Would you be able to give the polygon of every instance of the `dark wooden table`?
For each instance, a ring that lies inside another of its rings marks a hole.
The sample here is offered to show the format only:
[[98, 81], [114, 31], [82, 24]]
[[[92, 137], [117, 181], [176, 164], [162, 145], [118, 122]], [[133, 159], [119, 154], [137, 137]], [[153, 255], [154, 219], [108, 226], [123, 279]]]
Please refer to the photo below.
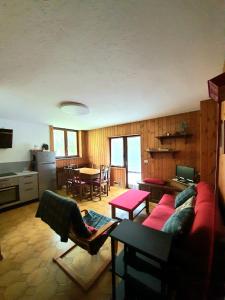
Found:
[[133, 222], [129, 220], [123, 220], [110, 234], [112, 241], [111, 245], [112, 257], [112, 299], [116, 299], [116, 272], [115, 267], [116, 263], [115, 242], [119, 241], [124, 244], [125, 249], [132, 249], [132, 251], [135, 251], [154, 261], [160, 265], [162, 275], [161, 286], [162, 293], [165, 293], [165, 275], [171, 247], [172, 239], [172, 235], [161, 231], [155, 230], [137, 223]]
[[176, 194], [180, 192], [185, 189], [188, 185], [181, 183], [171, 179], [172, 180], [168, 180], [165, 185], [161, 185], [152, 183], [140, 182], [138, 183], [139, 187], [139, 190], [149, 191], [150, 192], [149, 201], [151, 202], [158, 203], [164, 194]]

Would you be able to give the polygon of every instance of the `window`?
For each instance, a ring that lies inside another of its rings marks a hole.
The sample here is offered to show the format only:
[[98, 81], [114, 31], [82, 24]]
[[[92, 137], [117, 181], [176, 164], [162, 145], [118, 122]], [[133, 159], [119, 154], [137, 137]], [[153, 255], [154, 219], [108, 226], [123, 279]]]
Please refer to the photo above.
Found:
[[114, 166], [124, 167], [124, 144], [123, 137], [119, 138], [111, 138], [111, 165]]
[[78, 156], [78, 131], [74, 130], [58, 128], [53, 128], [53, 134], [54, 150], [56, 154], [56, 157], [65, 157]]

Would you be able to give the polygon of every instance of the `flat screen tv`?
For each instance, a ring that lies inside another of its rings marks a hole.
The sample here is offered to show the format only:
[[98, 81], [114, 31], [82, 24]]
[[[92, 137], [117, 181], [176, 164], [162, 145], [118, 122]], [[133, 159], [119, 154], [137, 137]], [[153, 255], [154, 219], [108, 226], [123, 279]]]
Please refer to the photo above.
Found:
[[195, 169], [192, 167], [177, 165], [176, 166], [176, 178], [181, 181], [188, 182], [194, 182], [195, 176]]
[[0, 148], [12, 148], [13, 132], [13, 130], [11, 129], [4, 129], [0, 128]]

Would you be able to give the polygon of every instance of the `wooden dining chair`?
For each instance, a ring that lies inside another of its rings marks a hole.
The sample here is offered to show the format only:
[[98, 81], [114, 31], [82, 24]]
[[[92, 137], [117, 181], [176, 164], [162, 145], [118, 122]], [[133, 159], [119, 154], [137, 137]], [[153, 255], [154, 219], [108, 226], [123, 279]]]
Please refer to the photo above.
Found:
[[86, 186], [86, 182], [82, 180], [80, 172], [80, 170], [76, 169], [74, 169], [73, 172], [74, 176], [74, 180], [72, 184], [72, 193], [73, 195], [77, 195], [78, 194], [81, 200], [83, 197]]
[[99, 178], [98, 178], [95, 180], [93, 182], [94, 189], [97, 190], [97, 194], [101, 201], [101, 198], [102, 194], [106, 194], [108, 197], [108, 193], [110, 184], [110, 177], [109, 173], [110, 171], [110, 167], [105, 165], [100, 165], [100, 171]]
[[67, 173], [66, 188], [66, 193], [68, 194], [70, 193], [75, 196], [78, 194], [81, 200], [83, 198], [83, 194], [85, 189], [85, 185], [86, 185], [85, 181], [82, 181], [81, 178], [79, 169], [75, 169], [70, 167], [65, 169]]
[[73, 176], [74, 172], [73, 173], [73, 168], [68, 166], [65, 166], [63, 170], [64, 175], [64, 179], [66, 187], [66, 191], [67, 195], [71, 192], [72, 184], [73, 180], [74, 180]]
[[[64, 271], [68, 275], [75, 281], [79, 283], [83, 289], [87, 290], [111, 262], [110, 254], [108, 260], [103, 260], [103, 263], [95, 270], [92, 278], [86, 283], [82, 280], [72, 268], [70, 263], [69, 263], [62, 259], [77, 246], [81, 247], [91, 255], [96, 255], [107, 239], [109, 234], [117, 225], [117, 221], [93, 211], [84, 210], [80, 211], [76, 201], [67, 198], [59, 195], [51, 191], [47, 190], [43, 194], [35, 217], [41, 218], [46, 223], [61, 237], [61, 241], [65, 242], [69, 239], [75, 243], [75, 244], [66, 251], [59, 255], [53, 258], [53, 261], [57, 263]], [[115, 251], [117, 251], [117, 243], [115, 246]], [[79, 275], [83, 273], [81, 269]], [[90, 268], [89, 272], [93, 272]], [[79, 262], [79, 257], [76, 258]]]

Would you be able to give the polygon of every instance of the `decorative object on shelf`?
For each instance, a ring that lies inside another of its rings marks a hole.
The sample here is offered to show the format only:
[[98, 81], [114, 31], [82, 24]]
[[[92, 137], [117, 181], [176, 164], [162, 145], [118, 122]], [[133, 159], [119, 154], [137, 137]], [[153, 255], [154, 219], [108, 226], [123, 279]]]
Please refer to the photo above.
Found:
[[48, 144], [43, 143], [42, 146], [42, 150], [44, 151], [48, 151], [49, 149], [49, 148]]
[[188, 127], [188, 125], [186, 121], [182, 121], [180, 124], [180, 134], [186, 134], [186, 131]]
[[181, 138], [185, 138], [185, 143], [187, 143], [187, 138], [192, 136], [192, 134], [188, 133], [175, 132], [174, 134], [166, 135], [156, 136], [156, 138], [160, 139], [161, 144], [163, 144], [163, 141], [167, 139]]

